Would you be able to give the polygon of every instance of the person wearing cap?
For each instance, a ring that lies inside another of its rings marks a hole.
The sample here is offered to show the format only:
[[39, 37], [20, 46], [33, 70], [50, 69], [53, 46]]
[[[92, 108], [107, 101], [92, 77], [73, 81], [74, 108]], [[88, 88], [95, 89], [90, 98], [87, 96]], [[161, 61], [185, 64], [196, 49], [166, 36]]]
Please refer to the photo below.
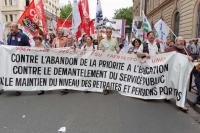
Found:
[[100, 41], [99, 48], [99, 50], [108, 51], [112, 52], [119, 53], [120, 51], [119, 45], [117, 39], [112, 37], [112, 28], [111, 27], [107, 27], [106, 30], [106, 37]]

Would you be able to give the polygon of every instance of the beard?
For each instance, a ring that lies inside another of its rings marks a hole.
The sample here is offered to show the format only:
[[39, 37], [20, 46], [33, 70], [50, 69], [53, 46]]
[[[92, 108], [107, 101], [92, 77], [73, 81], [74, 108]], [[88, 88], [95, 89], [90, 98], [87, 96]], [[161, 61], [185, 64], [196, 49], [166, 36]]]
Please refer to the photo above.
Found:
[[174, 45], [179, 49], [184, 49], [186, 47], [183, 45], [176, 45], [178, 44]]

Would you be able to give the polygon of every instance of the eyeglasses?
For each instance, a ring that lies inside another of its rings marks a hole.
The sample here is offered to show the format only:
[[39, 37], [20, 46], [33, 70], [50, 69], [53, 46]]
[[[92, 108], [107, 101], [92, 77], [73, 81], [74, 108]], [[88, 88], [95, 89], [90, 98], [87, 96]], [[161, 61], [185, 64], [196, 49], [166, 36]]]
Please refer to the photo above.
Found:
[[106, 31], [106, 33], [112, 33], [112, 31]]

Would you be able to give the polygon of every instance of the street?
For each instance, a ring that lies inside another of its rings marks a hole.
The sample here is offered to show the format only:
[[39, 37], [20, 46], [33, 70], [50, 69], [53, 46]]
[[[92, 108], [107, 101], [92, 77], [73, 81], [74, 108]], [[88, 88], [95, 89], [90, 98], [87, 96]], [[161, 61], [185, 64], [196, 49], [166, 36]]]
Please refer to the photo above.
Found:
[[49, 92], [39, 97], [35, 92], [32, 93], [24, 93], [19, 97], [6, 93], [0, 96], [0, 133], [57, 133], [61, 127], [66, 127], [66, 133], [200, 133], [200, 124], [192, 118], [190, 113], [185, 113], [179, 110], [175, 105], [175, 103], [171, 102], [167, 103], [162, 100], [155, 101], [157, 100], [146, 101], [138, 99], [122, 96], [116, 93], [107, 95], [96, 93], [71, 92], [66, 95], [62, 95], [58, 92]]

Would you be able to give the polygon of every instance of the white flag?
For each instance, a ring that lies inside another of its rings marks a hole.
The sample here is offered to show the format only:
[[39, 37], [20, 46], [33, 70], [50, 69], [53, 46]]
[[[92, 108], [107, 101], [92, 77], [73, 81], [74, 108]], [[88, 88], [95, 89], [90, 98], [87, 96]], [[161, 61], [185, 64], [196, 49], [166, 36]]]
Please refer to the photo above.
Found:
[[154, 26], [157, 32], [158, 36], [159, 39], [165, 42], [167, 41], [167, 36], [168, 36], [170, 31], [169, 28], [165, 22], [161, 19], [161, 20], [158, 21]]
[[97, 4], [96, 13], [95, 25], [96, 27], [102, 25], [103, 23], [103, 15], [102, 11], [101, 2], [100, 0], [97, 0]]
[[150, 23], [144, 13], [144, 10], [143, 12], [143, 29], [145, 33], [152, 31], [152, 29]]
[[5, 25], [3, 21], [4, 20], [3, 17], [2, 13], [0, 11], [0, 44], [4, 44], [4, 38], [3, 40], [4, 36], [4, 33]]
[[75, 35], [78, 30], [78, 28], [81, 23], [81, 19], [79, 10], [78, 5], [78, 4], [77, 0], [73, 0], [72, 13], [72, 34]]

